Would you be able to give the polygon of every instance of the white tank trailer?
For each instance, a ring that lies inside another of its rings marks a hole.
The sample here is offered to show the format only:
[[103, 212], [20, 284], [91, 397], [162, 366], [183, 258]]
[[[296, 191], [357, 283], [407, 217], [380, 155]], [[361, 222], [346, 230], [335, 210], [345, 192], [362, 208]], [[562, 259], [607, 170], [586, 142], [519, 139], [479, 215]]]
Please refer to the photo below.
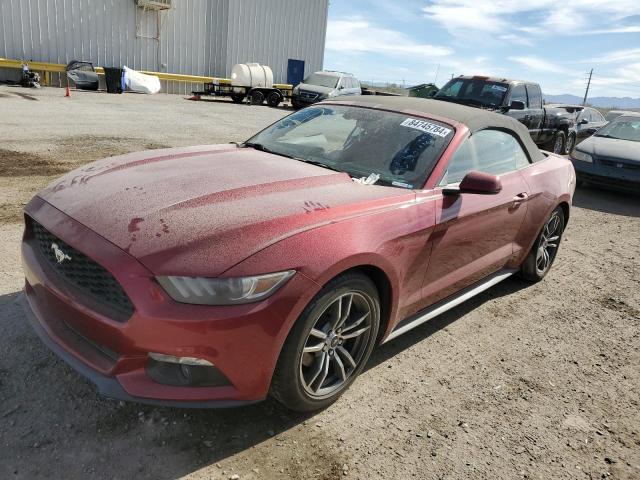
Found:
[[269, 106], [276, 107], [286, 98], [290, 97], [291, 89], [283, 85], [274, 86], [273, 79], [273, 73], [270, 67], [256, 63], [245, 63], [233, 65], [230, 81], [222, 81], [204, 84], [204, 91], [196, 91], [192, 92], [196, 98], [204, 95], [213, 96], [225, 96], [230, 97], [234, 103], [243, 103], [247, 101], [253, 105], [260, 105], [266, 102]]
[[231, 76], [231, 83], [233, 86], [246, 87], [262, 87], [273, 88], [273, 74], [270, 67], [261, 65], [258, 63], [248, 63], [246, 64], [237, 64], [233, 66]]

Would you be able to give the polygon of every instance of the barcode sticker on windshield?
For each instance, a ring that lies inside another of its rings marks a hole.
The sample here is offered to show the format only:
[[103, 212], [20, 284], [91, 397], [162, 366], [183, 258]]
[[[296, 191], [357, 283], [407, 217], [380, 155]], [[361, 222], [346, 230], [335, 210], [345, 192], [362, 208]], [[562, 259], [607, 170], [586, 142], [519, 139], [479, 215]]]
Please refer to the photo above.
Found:
[[423, 132], [433, 134], [442, 137], [446, 137], [452, 130], [423, 120], [408, 118], [402, 122], [401, 125], [407, 127], [423, 131]]

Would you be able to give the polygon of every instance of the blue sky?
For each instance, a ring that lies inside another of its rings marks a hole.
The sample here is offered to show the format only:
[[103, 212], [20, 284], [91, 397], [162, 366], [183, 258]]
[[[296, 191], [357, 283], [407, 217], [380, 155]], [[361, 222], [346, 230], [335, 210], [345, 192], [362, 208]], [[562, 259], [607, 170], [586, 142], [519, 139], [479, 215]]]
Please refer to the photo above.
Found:
[[404, 82], [408, 85], [435, 81], [441, 86], [453, 74], [482, 74], [538, 81], [545, 93], [583, 95], [588, 71], [593, 67], [594, 73], [590, 96], [623, 96], [640, 97], [640, 0], [539, 0], [533, 1], [488, 0], [330, 0], [324, 68], [353, 72], [363, 81]]

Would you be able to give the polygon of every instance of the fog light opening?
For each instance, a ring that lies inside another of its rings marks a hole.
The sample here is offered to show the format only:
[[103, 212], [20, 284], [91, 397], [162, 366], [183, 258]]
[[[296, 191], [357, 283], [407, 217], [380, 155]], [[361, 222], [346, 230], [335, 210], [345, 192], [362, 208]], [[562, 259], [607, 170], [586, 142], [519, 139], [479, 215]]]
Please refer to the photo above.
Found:
[[232, 385], [220, 370], [213, 365], [210, 361], [193, 357], [180, 357], [158, 353], [150, 352], [148, 355], [148, 360], [145, 369], [148, 376], [153, 380], [158, 383], [166, 385], [186, 387], [227, 386]]
[[190, 368], [188, 364], [180, 364], [180, 369], [182, 374], [187, 381], [190, 382], [192, 381], [192, 377]]
[[173, 363], [177, 364], [190, 365], [194, 365], [213, 366], [213, 364], [205, 359], [201, 359], [193, 357], [180, 357], [158, 353], [151, 352], [147, 355], [152, 359], [161, 362]]

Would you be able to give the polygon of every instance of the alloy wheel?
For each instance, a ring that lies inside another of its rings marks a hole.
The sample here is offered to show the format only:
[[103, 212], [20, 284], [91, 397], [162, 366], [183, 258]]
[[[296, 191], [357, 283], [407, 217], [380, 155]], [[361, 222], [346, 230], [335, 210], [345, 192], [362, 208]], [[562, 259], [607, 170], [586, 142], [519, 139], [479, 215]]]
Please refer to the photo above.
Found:
[[362, 292], [351, 291], [340, 295], [318, 316], [305, 341], [300, 360], [300, 379], [306, 393], [313, 398], [325, 398], [338, 392], [359, 366], [365, 354], [372, 333], [372, 300]]
[[556, 255], [561, 234], [560, 230], [561, 226], [560, 218], [557, 212], [554, 212], [545, 225], [541, 234], [536, 255], [536, 270], [539, 275], [541, 275], [548, 270]]
[[570, 154], [573, 148], [575, 138], [573, 135], [569, 135], [569, 136], [566, 141], [565, 152], [566, 154]]
[[559, 134], [556, 138], [554, 146], [554, 153], [558, 154], [562, 154], [563, 142], [564, 144], [563, 139]]

